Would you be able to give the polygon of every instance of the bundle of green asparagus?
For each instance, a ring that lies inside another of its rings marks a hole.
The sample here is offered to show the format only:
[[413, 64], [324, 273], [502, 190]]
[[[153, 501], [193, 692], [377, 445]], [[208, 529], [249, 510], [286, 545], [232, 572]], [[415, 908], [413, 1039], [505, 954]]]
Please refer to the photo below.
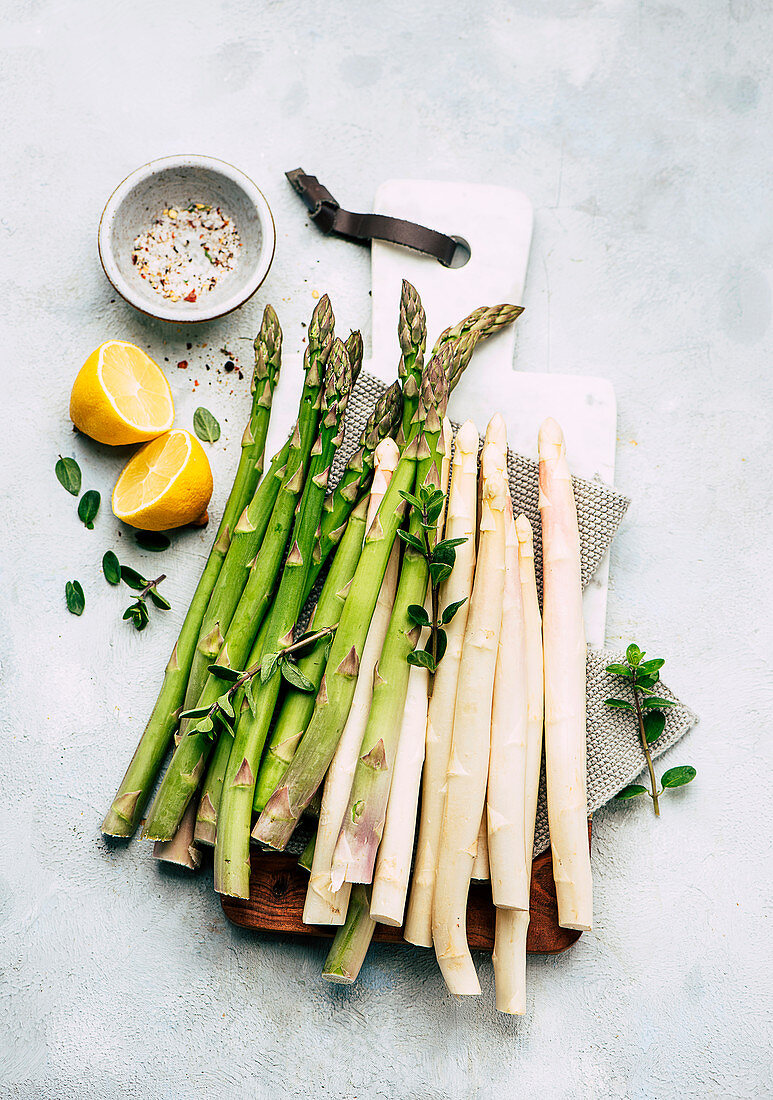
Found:
[[[271, 402], [280, 371], [282, 336], [275, 312], [267, 305], [256, 342], [252, 408], [237, 475], [213, 546], [171, 657], [154, 711], [101, 828], [107, 836], [131, 837], [140, 823], [169, 749], [171, 758], [145, 818], [143, 836], [156, 842], [155, 854], [194, 868], [207, 848], [213, 846], [215, 887], [221, 893], [248, 898], [250, 863], [264, 848], [284, 849], [302, 817], [316, 806], [320, 829], [300, 862], [311, 869], [307, 920], [340, 925], [324, 974], [332, 981], [353, 981], [370, 940], [374, 918], [400, 925], [407, 895], [426, 731], [428, 749], [425, 776], [445, 776], [452, 740], [447, 728], [466, 668], [472, 698], [479, 666], [490, 689], [477, 692], [477, 702], [491, 700], [496, 652], [476, 661], [468, 659], [466, 621], [503, 603], [504, 580], [491, 601], [491, 584], [505, 575], [504, 444], [492, 439], [485, 462], [479, 559], [491, 560], [479, 582], [475, 562], [477, 434], [467, 426], [458, 439], [448, 509], [446, 503], [451, 433], [445, 414], [449, 394], [469, 363], [477, 342], [516, 320], [520, 306], [481, 307], [442, 334], [427, 357], [425, 313], [415, 288], [404, 281], [399, 313], [399, 378], [379, 399], [338, 484], [331, 490], [329, 473], [343, 434], [347, 403], [363, 358], [360, 334], [336, 338], [332, 308], [325, 295], [310, 318], [299, 412], [289, 437], [261, 478]], [[417, 898], [415, 919], [426, 926], [433, 912], [432, 885], [443, 876], [442, 806], [425, 793], [414, 890], [430, 881], [429, 900]], [[467, 891], [451, 857], [448, 920]], [[328, 568], [308, 628], [300, 629], [303, 609], [324, 568]], [[467, 831], [473, 799], [462, 790], [458, 819]], [[432, 723], [442, 726], [442, 744], [431, 761]], [[485, 783], [485, 766], [478, 761], [476, 793]], [[483, 805], [474, 823], [476, 838]]]

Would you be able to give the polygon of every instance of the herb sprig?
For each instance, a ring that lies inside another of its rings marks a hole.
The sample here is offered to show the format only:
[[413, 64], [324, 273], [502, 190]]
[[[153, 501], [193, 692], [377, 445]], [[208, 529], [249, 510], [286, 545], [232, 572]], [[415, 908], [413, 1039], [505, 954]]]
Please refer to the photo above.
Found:
[[264, 655], [260, 661], [242, 672], [216, 663], [209, 665], [209, 672], [219, 679], [230, 683], [230, 687], [210, 706], [192, 708], [180, 714], [180, 720], [196, 720], [188, 733], [203, 733], [212, 739], [220, 729], [227, 730], [232, 736], [236, 719], [234, 701], [238, 692], [244, 687], [244, 696], [252, 714], [256, 714], [253, 691], [255, 678], [259, 676], [261, 683], [266, 683], [274, 676], [278, 674], [296, 689], [306, 692], [315, 691], [313, 683], [304, 675], [293, 659], [294, 654], [324, 638], [328, 638], [328, 646], [337, 627], [333, 626], [304, 634], [296, 641], [275, 652]]
[[611, 697], [605, 701], [607, 706], [635, 714], [642, 746], [646, 760], [651, 787], [649, 791], [643, 786], [638, 784], [628, 785], [615, 796], [620, 800], [629, 799], [644, 794], [651, 798], [656, 816], [660, 816], [659, 799], [666, 789], [684, 786], [696, 777], [696, 769], [688, 764], [672, 768], [662, 774], [660, 790], [655, 773], [650, 746], [655, 743], [664, 731], [666, 721], [663, 709], [676, 705], [674, 701], [657, 695], [656, 690], [661, 669], [666, 660], [659, 658], [643, 661], [645, 654], [634, 642], [627, 647], [625, 663], [613, 663], [607, 666], [606, 671], [626, 681], [633, 697], [633, 704], [629, 700]]
[[430, 632], [425, 647], [410, 653], [407, 658], [409, 664], [427, 669], [430, 674], [429, 693], [431, 694], [434, 675], [447, 647], [447, 634], [443, 628], [449, 624], [457, 612], [466, 603], [466, 598], [448, 605], [440, 612], [440, 586], [450, 577], [456, 558], [456, 547], [466, 542], [467, 538], [445, 539], [432, 544], [445, 503], [445, 495], [442, 490], [421, 486], [417, 495], [402, 491], [400, 495], [407, 502], [412, 517], [418, 518], [421, 534], [417, 535], [409, 530], [398, 530], [397, 534], [406, 544], [422, 555], [428, 564], [429, 580], [430, 614], [423, 605], [411, 604], [407, 610], [410, 621], [419, 628], [428, 628]]

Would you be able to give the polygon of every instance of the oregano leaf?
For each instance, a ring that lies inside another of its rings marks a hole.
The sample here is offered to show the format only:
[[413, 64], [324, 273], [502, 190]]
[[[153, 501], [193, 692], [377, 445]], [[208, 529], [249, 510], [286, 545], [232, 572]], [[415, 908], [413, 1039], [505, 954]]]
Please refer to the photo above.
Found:
[[294, 687], [299, 690], [307, 693], [315, 691], [314, 685], [299, 668], [295, 663], [286, 659], [281, 661], [281, 674], [284, 679]]
[[651, 660], [638, 664], [637, 672], [638, 676], [649, 676], [659, 671], [665, 663], [665, 659], [651, 659]]
[[85, 608], [85, 596], [80, 582], [76, 581], [66, 581], [65, 590], [66, 603], [69, 611], [76, 616], [80, 616]]
[[421, 605], [415, 604], [410, 604], [407, 609], [407, 614], [410, 621], [414, 624], [423, 627], [428, 627], [431, 625], [429, 616], [425, 608]]
[[397, 532], [398, 537], [404, 542], [409, 545], [420, 553], [424, 555], [424, 545], [417, 535], [411, 532], [401, 529], [400, 528]]
[[626, 658], [632, 666], [638, 666], [644, 654], [635, 643], [631, 643], [627, 648], [626, 653]]
[[131, 567], [126, 565], [121, 565], [121, 578], [127, 586], [137, 591], [140, 591], [147, 587], [148, 582], [144, 577]]
[[608, 673], [624, 677], [629, 679], [633, 679], [633, 673], [629, 667], [630, 666], [620, 663], [613, 663], [605, 667]]
[[[438, 627], [436, 634], [436, 666], [440, 661], [446, 652], [447, 646], [447, 635], [445, 631]], [[427, 641], [425, 648], [428, 653], [432, 654], [431, 637]]]
[[193, 418], [193, 426], [196, 434], [202, 441], [213, 443], [219, 439], [221, 434], [221, 429], [219, 423], [210, 411], [204, 407], [200, 407], [195, 410]]
[[646, 788], [640, 785], [628, 785], [615, 795], [616, 800], [623, 800], [632, 798], [647, 793]]
[[691, 782], [695, 777], [697, 773], [695, 768], [691, 766], [678, 766], [668, 770], [662, 775], [661, 780], [663, 787], [668, 788], [673, 788], [685, 785]]
[[208, 665], [208, 671], [216, 677], [229, 682], [235, 682], [241, 677], [242, 673], [227, 666], [215, 663]]
[[649, 696], [641, 700], [641, 704], [642, 708], [650, 708], [671, 707], [676, 705], [675, 701], [655, 696]]
[[78, 496], [80, 492], [82, 480], [81, 470], [76, 460], [71, 457], [63, 457], [60, 455], [55, 466], [55, 474], [61, 485], [72, 495]]
[[121, 578], [121, 569], [119, 561], [116, 554], [112, 550], [108, 550], [104, 555], [102, 561], [102, 568], [105, 578], [109, 584], [114, 585], [120, 584]]
[[609, 698], [605, 700], [605, 704], [613, 709], [633, 711], [635, 710], [634, 706], [628, 701], [616, 698]]
[[157, 588], [154, 587], [149, 590], [148, 594], [153, 603], [158, 609], [166, 611], [171, 610], [171, 605], [168, 600], [158, 592]]
[[254, 679], [249, 679], [245, 685], [244, 694], [252, 716], [255, 717], [256, 711], [256, 706], [253, 689], [254, 689]]
[[440, 621], [442, 625], [448, 625], [462, 606], [467, 602], [467, 597], [447, 605], [443, 610]]
[[88, 530], [93, 530], [94, 526], [94, 520], [98, 513], [101, 500], [100, 493], [95, 490], [89, 490], [84, 493], [79, 502], [78, 509], [78, 515]]
[[201, 707], [197, 707], [181, 712], [179, 716], [180, 720], [193, 720], [208, 714], [211, 708], [208, 706], [203, 706]]
[[408, 664], [425, 668], [434, 673], [435, 669], [435, 665], [433, 660], [431, 654], [422, 649], [413, 651], [408, 654], [407, 659]]
[[260, 668], [260, 674], [261, 682], [265, 684], [270, 680], [277, 670], [280, 654], [278, 653], [265, 654], [261, 661]]
[[665, 726], [665, 715], [659, 710], [647, 710], [643, 715], [643, 722], [647, 743], [652, 744], [660, 737], [664, 730]]

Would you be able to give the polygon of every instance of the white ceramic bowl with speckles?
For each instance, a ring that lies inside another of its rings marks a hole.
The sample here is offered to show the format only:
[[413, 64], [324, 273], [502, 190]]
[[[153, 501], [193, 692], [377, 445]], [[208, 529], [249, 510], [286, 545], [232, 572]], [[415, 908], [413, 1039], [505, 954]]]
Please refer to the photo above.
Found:
[[[264, 281], [272, 263], [276, 239], [273, 217], [265, 197], [252, 180], [231, 164], [211, 157], [192, 155], [179, 155], [154, 160], [140, 167], [120, 183], [107, 202], [100, 221], [98, 243], [100, 259], [106, 275], [118, 293], [128, 302], [143, 313], [169, 322], [188, 323], [208, 321], [223, 316], [245, 303]], [[147, 231], [163, 209], [186, 207], [192, 203], [206, 203], [218, 206], [232, 218], [241, 241], [237, 262], [233, 270], [224, 274], [212, 289], [201, 294], [196, 302], [176, 301], [166, 298], [141, 277], [131, 258], [136, 238]]]

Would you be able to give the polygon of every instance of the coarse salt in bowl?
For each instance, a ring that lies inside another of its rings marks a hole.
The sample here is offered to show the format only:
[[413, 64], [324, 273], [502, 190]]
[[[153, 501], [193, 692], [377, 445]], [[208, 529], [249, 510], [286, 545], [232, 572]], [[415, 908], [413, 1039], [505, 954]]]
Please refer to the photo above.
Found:
[[126, 301], [145, 314], [167, 321], [185, 323], [208, 321], [226, 314], [244, 304], [261, 285], [269, 271], [275, 250], [275, 228], [268, 202], [253, 181], [229, 163], [207, 156], [183, 155], [156, 159], [133, 172], [116, 188], [103, 211], [98, 236], [100, 260], [110, 282]]

